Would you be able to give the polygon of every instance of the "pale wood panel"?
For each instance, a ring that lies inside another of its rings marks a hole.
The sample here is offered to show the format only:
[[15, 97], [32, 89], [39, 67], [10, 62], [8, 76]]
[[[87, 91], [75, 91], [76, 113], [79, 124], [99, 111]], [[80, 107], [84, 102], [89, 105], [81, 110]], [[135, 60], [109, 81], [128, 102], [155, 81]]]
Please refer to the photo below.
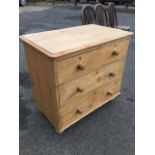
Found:
[[57, 89], [54, 85], [55, 80], [54, 65], [53, 61], [51, 59], [39, 52], [35, 49], [27, 44], [25, 44], [25, 51], [28, 67], [31, 79], [32, 84], [32, 88], [33, 92], [36, 102], [39, 106], [39, 108], [49, 120], [56, 128], [59, 128], [61, 122], [59, 120], [59, 108], [57, 96]]
[[124, 31], [123, 30], [106, 27], [92, 24], [88, 25], [74, 27], [63, 29], [55, 30], [44, 32], [30, 34], [24, 35], [20, 37], [23, 41], [38, 49], [45, 54], [51, 57], [57, 57], [75, 52], [79, 51], [80, 50], [88, 48], [105, 43], [111, 41], [121, 38], [128, 37], [132, 35], [133, 34], [132, 32]]
[[[79, 100], [75, 102], [70, 102], [67, 104], [62, 108], [61, 109], [62, 127], [62, 129], [64, 129], [71, 125], [88, 114], [89, 113], [93, 111], [99, 107], [103, 105], [108, 101], [119, 94], [120, 94], [120, 89], [121, 79], [117, 79], [117, 80], [110, 84], [108, 84], [105, 86], [101, 87], [96, 90], [95, 90], [89, 94], [85, 96]], [[110, 95], [108, 95], [108, 91], [109, 92], [113, 93]], [[77, 112], [80, 111], [81, 111], [81, 113]]]
[[20, 37], [24, 43], [25, 50], [28, 67], [32, 83], [32, 88], [35, 99], [40, 109], [56, 129], [59, 133], [88, 114], [117, 96], [120, 92], [121, 83], [123, 70], [129, 42], [129, 39], [132, 34], [131, 32], [124, 31], [96, 25], [88, 25], [69, 28], [45, 32], [24, 35]]
[[[122, 41], [118, 40], [116, 41], [115, 41], [99, 47], [99, 48], [89, 52], [72, 57], [57, 62], [58, 76], [58, 84], [61, 84], [74, 79], [77, 78], [78, 78], [86, 74], [92, 70], [104, 64], [118, 60], [126, 55], [128, 47], [129, 41], [130, 40], [124, 40]], [[77, 69], [78, 64], [83, 65], [84, 65], [85, 68], [82, 70]], [[111, 54], [115, 51], [119, 52], [118, 53], [118, 55], [115, 55]]]
[[121, 78], [122, 76], [123, 71], [124, 67], [125, 59], [121, 59], [121, 60], [108, 64], [107, 64], [100, 68], [95, 70], [92, 72], [82, 77], [72, 81], [60, 86], [59, 88], [60, 98], [60, 105], [67, 104], [72, 101], [77, 100], [91, 91], [95, 89], [113, 81], [116, 79]]

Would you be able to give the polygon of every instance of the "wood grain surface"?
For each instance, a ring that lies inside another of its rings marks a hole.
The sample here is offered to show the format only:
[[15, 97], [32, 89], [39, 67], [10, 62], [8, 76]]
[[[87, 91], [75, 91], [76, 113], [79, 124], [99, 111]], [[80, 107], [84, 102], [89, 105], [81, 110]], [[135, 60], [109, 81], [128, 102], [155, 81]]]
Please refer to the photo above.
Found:
[[98, 45], [111, 41], [121, 38], [127, 37], [132, 35], [133, 33], [132, 32], [124, 31], [123, 30], [106, 27], [93, 24], [89, 24], [91, 25], [87, 25], [74, 27], [62, 29], [49, 31], [36, 33], [23, 35], [19, 37], [25, 42], [36, 48], [42, 52], [50, 57], [58, 57], [84, 49]]

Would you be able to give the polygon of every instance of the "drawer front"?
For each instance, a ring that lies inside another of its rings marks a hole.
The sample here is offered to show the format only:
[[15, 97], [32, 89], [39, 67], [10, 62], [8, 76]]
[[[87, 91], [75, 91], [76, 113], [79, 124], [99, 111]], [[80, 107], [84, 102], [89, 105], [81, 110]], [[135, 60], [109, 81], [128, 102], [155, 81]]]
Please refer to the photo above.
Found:
[[85, 96], [79, 100], [75, 102], [70, 102], [70, 103], [65, 105], [65, 106], [61, 108], [61, 114], [62, 128], [65, 128], [69, 126], [80, 119], [104, 104], [114, 97], [117, 97], [115, 96], [119, 95], [120, 89], [121, 79], [117, 79], [112, 83], [105, 86], [97, 89], [86, 96]]
[[71, 57], [67, 59], [62, 60], [57, 62], [58, 84], [61, 84], [70, 80], [80, 77], [85, 74], [89, 72], [91, 70], [109, 62], [111, 62], [119, 59], [125, 56], [127, 51], [128, 47], [129, 40], [124, 40], [122, 41], [114, 41], [101, 46], [96, 49], [92, 51], [87, 52], [83, 54], [81, 54], [77, 56]]
[[108, 64], [105, 65], [101, 68], [97, 70], [90, 73], [89, 74], [77, 79], [60, 86], [59, 88], [60, 100], [60, 105], [67, 104], [71, 101], [77, 100], [83, 96], [97, 88], [98, 88], [104, 85], [113, 81], [118, 78], [121, 78], [124, 67], [125, 59], [121, 59], [121, 60]]

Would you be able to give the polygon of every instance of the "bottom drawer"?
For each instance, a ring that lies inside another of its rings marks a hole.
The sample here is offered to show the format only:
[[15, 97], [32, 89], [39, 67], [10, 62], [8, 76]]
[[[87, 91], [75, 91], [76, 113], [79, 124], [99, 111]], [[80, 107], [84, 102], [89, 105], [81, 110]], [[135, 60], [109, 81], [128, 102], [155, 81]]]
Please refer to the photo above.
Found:
[[113, 82], [104, 86], [105, 87], [101, 87], [90, 93], [79, 100], [75, 102], [71, 102], [67, 104], [64, 105], [61, 109], [61, 117], [62, 129], [64, 129], [68, 127], [80, 119], [85, 116], [89, 113], [93, 111], [118, 95], [119, 95], [120, 91], [121, 79], [118, 79]]

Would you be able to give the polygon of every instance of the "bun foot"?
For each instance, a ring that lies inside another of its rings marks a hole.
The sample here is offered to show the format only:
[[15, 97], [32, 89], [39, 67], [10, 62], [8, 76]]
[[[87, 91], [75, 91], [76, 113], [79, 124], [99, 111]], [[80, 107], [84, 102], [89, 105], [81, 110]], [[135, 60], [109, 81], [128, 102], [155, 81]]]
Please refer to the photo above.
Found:
[[63, 134], [64, 132], [64, 130], [57, 130], [56, 128], [56, 132], [59, 134]]

